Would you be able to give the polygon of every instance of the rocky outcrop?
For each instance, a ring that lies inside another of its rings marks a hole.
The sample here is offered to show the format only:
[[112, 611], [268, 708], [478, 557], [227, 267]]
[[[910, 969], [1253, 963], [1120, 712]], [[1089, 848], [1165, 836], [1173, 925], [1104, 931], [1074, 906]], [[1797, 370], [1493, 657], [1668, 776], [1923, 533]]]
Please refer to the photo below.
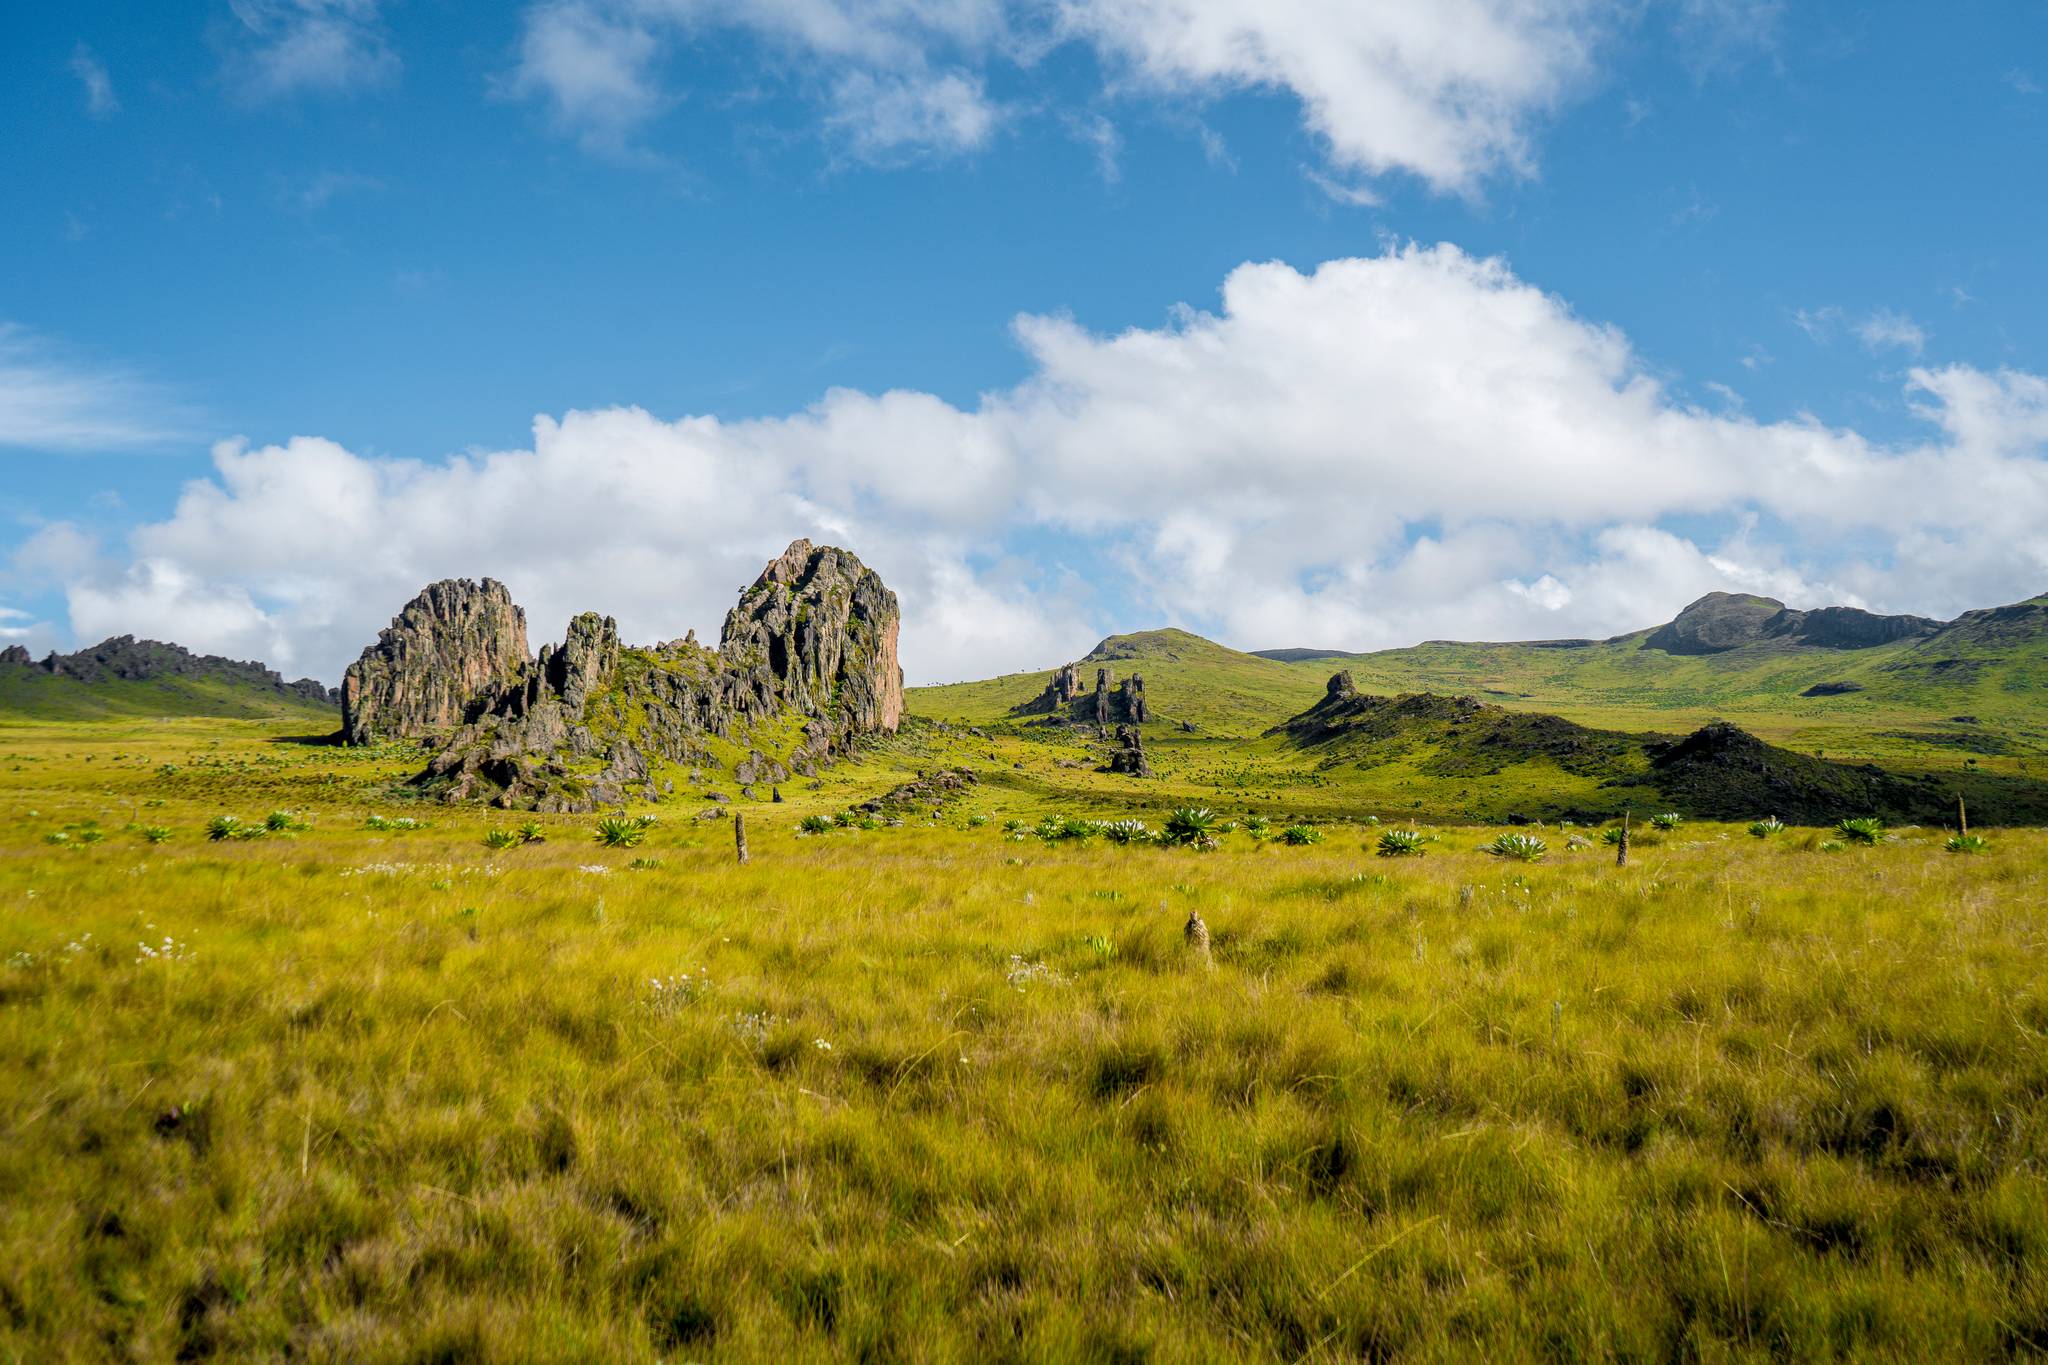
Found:
[[1054, 671], [1044, 691], [1037, 697], [1012, 709], [1013, 715], [1064, 715], [1079, 692], [1078, 667], [1073, 664], [1067, 664]]
[[1864, 684], [1852, 681], [1831, 681], [1813, 684], [1802, 691], [1799, 695], [1806, 698], [1821, 698], [1852, 694], [1866, 690]]
[[1943, 627], [1942, 621], [1907, 615], [1884, 616], [1849, 607], [1830, 607], [1798, 612], [1771, 598], [1716, 592], [1690, 603], [1675, 619], [1647, 635], [1644, 646], [1677, 655], [1713, 654], [1760, 643], [1843, 650], [1865, 649], [1902, 640], [1930, 636]]
[[1143, 748], [1141, 732], [1132, 725], [1118, 725], [1115, 735], [1115, 747], [1108, 762], [1100, 771], [1141, 778], [1151, 777], [1152, 772]]
[[898, 728], [903, 708], [903, 675], [898, 660], [899, 607], [895, 595], [851, 553], [798, 539], [762, 572], [724, 621], [718, 655], [730, 668], [765, 669], [779, 701], [786, 707], [827, 721], [841, 735]]
[[25, 648], [16, 644], [0, 651], [0, 664], [28, 667], [88, 684], [109, 680], [148, 681], [171, 678], [211, 680], [267, 693], [283, 699], [330, 707], [340, 701], [337, 693], [310, 677], [287, 683], [279, 673], [258, 662], [195, 654], [178, 645], [123, 634], [71, 654], [51, 653], [37, 662]]
[[[445, 801], [484, 799], [504, 807], [579, 812], [633, 797], [652, 799], [663, 793], [654, 772], [664, 762], [686, 768], [693, 786], [717, 760], [711, 739], [747, 748], [731, 775], [743, 785], [787, 781], [794, 771], [808, 774], [862, 735], [895, 730], [901, 719], [904, 685], [896, 651], [901, 618], [896, 598], [873, 572], [847, 551], [798, 541], [767, 567], [728, 616], [717, 652], [698, 645], [695, 634], [648, 648], [624, 646], [614, 619], [587, 612], [571, 621], [561, 646], [544, 648], [533, 666], [463, 702], [463, 722], [414, 782]], [[793, 746], [773, 755], [756, 746], [756, 728], [793, 716], [803, 720]]]
[[1063, 720], [1105, 727], [1114, 724], [1142, 724], [1152, 719], [1141, 676], [1135, 674], [1113, 685], [1111, 673], [1107, 666], [1097, 669], [1095, 688], [1091, 691], [1080, 690], [1078, 665], [1068, 664], [1055, 671], [1041, 695], [1012, 709], [1011, 715], [1044, 715], [1054, 721]]
[[395, 738], [423, 738], [452, 731], [469, 719], [472, 706], [521, 681], [529, 666], [525, 618], [505, 586], [495, 580], [448, 579], [430, 585], [414, 598], [346, 671], [341, 691], [344, 740], [355, 745]]

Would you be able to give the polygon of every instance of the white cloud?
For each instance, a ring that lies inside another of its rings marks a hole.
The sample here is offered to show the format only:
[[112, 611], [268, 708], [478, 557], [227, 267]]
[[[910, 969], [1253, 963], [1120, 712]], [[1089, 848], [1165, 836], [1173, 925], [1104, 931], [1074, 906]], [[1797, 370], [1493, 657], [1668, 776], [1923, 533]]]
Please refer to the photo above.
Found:
[[[785, 541], [801, 533], [850, 545], [903, 595], [905, 660], [914, 680], [952, 679], [1045, 665], [1076, 654], [1104, 631], [1179, 622], [1247, 648], [1297, 643], [1373, 647], [1432, 637], [1601, 636], [1654, 623], [1711, 587], [1767, 592], [1805, 606], [1841, 600], [1939, 615], [2026, 595], [2048, 579], [2048, 378], [1955, 366], [1912, 370], [1907, 394], [1930, 425], [1927, 440], [1890, 448], [1813, 421], [1760, 422], [1732, 406], [1711, 413], [1674, 397], [1614, 329], [1586, 320], [1497, 261], [1416, 245], [1301, 273], [1283, 264], [1246, 264], [1229, 275], [1216, 311], [1178, 310], [1164, 326], [1103, 335], [1056, 317], [1017, 320], [1031, 376], [965, 410], [917, 391], [831, 391], [805, 412], [734, 422], [617, 409], [538, 419], [531, 448], [421, 462], [361, 456], [321, 439], [218, 447], [214, 475], [187, 487], [172, 516], [133, 533], [127, 569], [97, 570], [73, 585], [74, 614], [98, 631], [188, 629], [192, 647], [248, 652], [264, 638], [273, 664], [331, 678], [415, 590], [438, 576], [493, 574], [510, 584], [543, 639], [581, 608], [613, 611], [631, 639], [713, 633], [735, 593]], [[1666, 522], [1723, 529], [1681, 536]]]
[[700, 35], [734, 31], [751, 38], [822, 96], [827, 131], [854, 155], [888, 161], [910, 151], [949, 154], [981, 147], [1007, 114], [984, 90], [990, 69], [1029, 73], [1049, 50], [1069, 41], [1092, 49], [1117, 90], [1193, 102], [1248, 91], [1276, 91], [1296, 101], [1337, 168], [1350, 175], [1414, 174], [1439, 190], [1470, 192], [1491, 172], [1531, 170], [1530, 127], [1590, 80], [1595, 50], [1609, 28], [1632, 12], [1624, 0], [1434, 0], [1429, 4], [1329, 4], [1311, 0], [546, 0], [528, 9], [520, 59], [509, 88], [547, 101], [564, 129], [600, 146], [615, 147], [667, 105], [658, 70], [662, 53]]
[[121, 105], [113, 87], [107, 68], [89, 46], [81, 42], [76, 46], [68, 64], [69, 68], [81, 83], [86, 97], [87, 112], [94, 118], [105, 119], [120, 111]]
[[159, 446], [177, 437], [189, 424], [189, 419], [161, 386], [119, 368], [95, 366], [64, 355], [58, 348], [16, 324], [0, 323], [0, 447], [71, 451], [128, 450]]
[[520, 61], [508, 87], [514, 95], [544, 97], [558, 126], [579, 136], [589, 149], [620, 152], [634, 131], [669, 105], [670, 101], [659, 89], [650, 69], [657, 56], [657, 39], [641, 24], [585, 3], [541, 5], [528, 12], [521, 44]]
[[232, 89], [243, 99], [257, 103], [301, 93], [343, 94], [387, 84], [396, 78], [402, 63], [392, 49], [380, 14], [381, 0], [229, 0], [229, 6], [241, 29], [232, 40], [224, 73]]
[[1901, 349], [1917, 355], [1924, 349], [1926, 342], [1925, 331], [1909, 317], [1888, 309], [1879, 309], [1857, 325], [1857, 335], [1867, 349], [1874, 351], [1890, 348]]
[[1410, 172], [1442, 190], [1467, 191], [1492, 170], [1527, 171], [1533, 163], [1527, 140], [1530, 121], [1565, 99], [1590, 72], [1594, 47], [1619, 7], [1596, 0], [1437, 0], [1429, 4], [1324, 4], [1309, 0], [1058, 0], [1058, 26], [1125, 65], [1130, 82], [1170, 94], [1195, 97], [1251, 89], [1285, 90], [1301, 103], [1305, 122], [1324, 139], [1337, 166], [1369, 173]]
[[954, 153], [975, 150], [987, 144], [996, 126], [998, 114], [989, 101], [979, 77], [952, 72], [901, 79], [881, 77], [860, 69], [837, 80], [825, 127], [842, 137], [855, 157], [877, 162], [908, 152]]

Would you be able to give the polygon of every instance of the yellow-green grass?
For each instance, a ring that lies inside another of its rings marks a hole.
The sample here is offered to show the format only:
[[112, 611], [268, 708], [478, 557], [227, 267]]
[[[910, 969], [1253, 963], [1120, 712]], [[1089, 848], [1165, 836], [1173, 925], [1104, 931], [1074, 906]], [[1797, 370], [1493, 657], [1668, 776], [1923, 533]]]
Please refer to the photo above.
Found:
[[[754, 862], [735, 866], [729, 824], [670, 801], [639, 848], [601, 850], [586, 818], [544, 818], [546, 842], [489, 852], [482, 835], [528, 817], [408, 806], [379, 795], [411, 758], [273, 744], [275, 727], [185, 723], [0, 730], [0, 1326], [0, 1360], [164, 1359], [181, 1353], [361, 1360], [671, 1358], [1984, 1358], [2048, 1347], [2047, 835], [2000, 830], [1984, 856], [1949, 856], [1933, 830], [1827, 853], [1820, 834], [1695, 825], [1639, 841], [1628, 869], [1552, 828], [1545, 862], [1505, 865], [1475, 851], [1495, 831], [1446, 827], [1420, 860], [1370, 857], [1366, 829], [1291, 848], [1229, 833], [1216, 853], [1017, 841], [966, 812], [1032, 808], [1028, 787], [992, 788], [933, 823], [799, 838], [795, 823], [894, 778], [885, 752], [745, 809]], [[223, 810], [257, 821], [274, 806], [308, 818], [303, 834], [209, 843], [202, 825]], [[372, 810], [433, 822], [403, 835], [360, 827]], [[1210, 926], [1208, 961], [1182, 941], [1190, 910]], [[58, 846], [45, 836], [91, 820], [105, 837]], [[151, 846], [129, 822], [173, 830]]]

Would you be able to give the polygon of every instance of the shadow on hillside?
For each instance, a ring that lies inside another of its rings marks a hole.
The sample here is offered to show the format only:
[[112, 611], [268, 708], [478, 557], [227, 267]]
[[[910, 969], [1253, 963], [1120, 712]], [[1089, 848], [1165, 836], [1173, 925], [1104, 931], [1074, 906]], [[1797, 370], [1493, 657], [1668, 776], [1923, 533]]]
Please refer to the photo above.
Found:
[[271, 737], [267, 742], [279, 744], [314, 747], [340, 747], [343, 743], [343, 733], [337, 730], [332, 732], [313, 735], [291, 735]]

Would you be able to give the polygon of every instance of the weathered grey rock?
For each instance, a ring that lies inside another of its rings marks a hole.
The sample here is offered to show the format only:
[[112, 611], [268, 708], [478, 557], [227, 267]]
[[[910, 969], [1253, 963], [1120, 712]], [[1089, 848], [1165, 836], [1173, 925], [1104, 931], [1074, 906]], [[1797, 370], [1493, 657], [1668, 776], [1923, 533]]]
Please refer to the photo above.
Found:
[[[623, 647], [614, 619], [587, 612], [571, 620], [562, 645], [543, 649], [536, 664], [480, 686], [461, 705], [462, 724], [415, 782], [450, 800], [486, 798], [548, 809], [589, 810], [637, 790], [656, 796], [651, 772], [657, 761], [700, 766], [712, 759], [711, 739], [747, 744], [756, 726], [793, 713], [804, 719], [801, 741], [787, 761], [751, 748], [732, 774], [746, 790], [808, 772], [860, 735], [895, 729], [902, 711], [902, 672], [896, 656], [900, 616], [895, 596], [850, 553], [799, 540], [767, 568], [728, 616], [718, 652], [704, 649], [693, 635], [645, 650]], [[690, 767], [690, 781], [702, 781], [701, 766]], [[606, 765], [594, 774], [587, 765], [595, 757]]]
[[32, 657], [26, 647], [17, 644], [8, 646], [4, 649], [0, 649], [0, 665], [9, 665], [27, 667], [32, 665]]
[[422, 738], [455, 730], [468, 719], [471, 705], [517, 683], [529, 665], [524, 615], [501, 582], [451, 579], [432, 584], [411, 601], [345, 673], [342, 689], [343, 736], [352, 745], [393, 738]]
[[1151, 777], [1152, 772], [1143, 749], [1141, 732], [1133, 725], [1118, 725], [1115, 736], [1116, 748], [1102, 771], [1141, 778]]
[[1060, 719], [1103, 727], [1121, 723], [1142, 724], [1152, 719], [1144, 691], [1143, 678], [1135, 674], [1113, 686], [1111, 671], [1106, 667], [1097, 668], [1095, 688], [1091, 691], [1080, 688], [1078, 665], [1068, 664], [1055, 671], [1041, 695], [1012, 709], [1013, 716], [1040, 715], [1048, 717], [1044, 723], [1057, 723]]
[[834, 738], [897, 729], [903, 707], [903, 675], [898, 659], [900, 611], [895, 594], [851, 553], [799, 539], [765, 569], [724, 620], [718, 658], [729, 671], [764, 668], [772, 681], [772, 695], [781, 705], [826, 722]]

